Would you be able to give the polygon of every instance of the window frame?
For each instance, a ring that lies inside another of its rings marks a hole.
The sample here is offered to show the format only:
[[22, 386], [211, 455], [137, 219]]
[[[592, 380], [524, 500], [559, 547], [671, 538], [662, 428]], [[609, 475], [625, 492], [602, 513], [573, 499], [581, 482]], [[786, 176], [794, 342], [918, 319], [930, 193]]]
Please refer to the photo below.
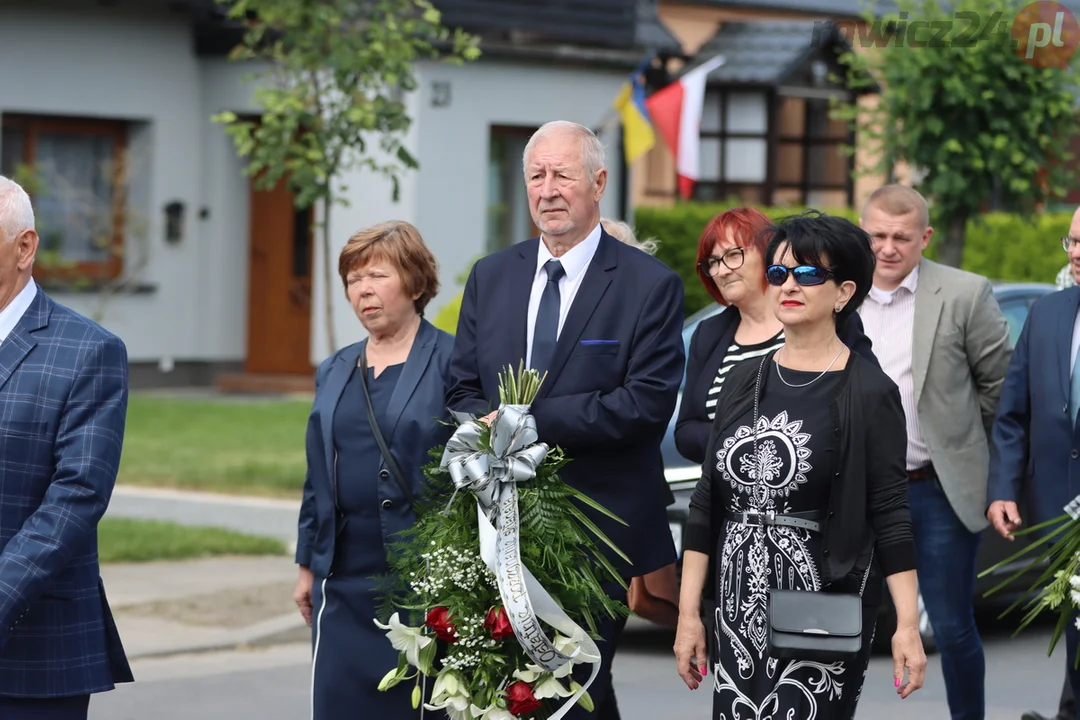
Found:
[[[106, 259], [75, 262], [52, 266], [35, 263], [34, 276], [40, 281], [114, 280], [122, 274], [124, 266], [125, 230], [124, 221], [126, 215], [127, 195], [126, 183], [116, 181], [123, 173], [122, 169], [128, 146], [128, 124], [122, 121], [61, 116], [47, 116], [12, 113], [4, 113], [0, 118], [0, 130], [20, 129], [23, 133], [23, 157], [16, 162], [36, 167], [37, 136], [42, 132], [56, 132], [79, 136], [104, 136], [113, 140], [112, 211], [112, 235]], [[29, 192], [33, 203], [34, 194]]]

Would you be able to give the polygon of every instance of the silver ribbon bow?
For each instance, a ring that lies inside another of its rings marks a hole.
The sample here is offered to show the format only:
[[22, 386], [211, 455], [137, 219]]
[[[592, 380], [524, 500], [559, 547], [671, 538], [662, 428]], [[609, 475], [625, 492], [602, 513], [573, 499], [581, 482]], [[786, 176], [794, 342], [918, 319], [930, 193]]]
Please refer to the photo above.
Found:
[[[520, 521], [518, 513], [517, 483], [531, 481], [550, 450], [548, 445], [539, 442], [535, 423], [527, 405], [502, 405], [491, 426], [490, 450], [480, 449], [481, 425], [468, 414], [452, 413], [460, 425], [446, 445], [440, 467], [451, 476], [456, 492], [466, 488], [476, 495], [481, 557], [496, 577], [501, 597], [517, 639], [530, 659], [544, 670], [554, 672], [569, 662], [593, 664], [591, 678], [548, 720], [559, 720], [592, 684], [599, 671], [600, 653], [594, 642], [560, 607], [526, 567], [520, 556]], [[540, 619], [566, 636], [579, 641], [579, 648], [569, 656], [559, 652], [547, 637]]]

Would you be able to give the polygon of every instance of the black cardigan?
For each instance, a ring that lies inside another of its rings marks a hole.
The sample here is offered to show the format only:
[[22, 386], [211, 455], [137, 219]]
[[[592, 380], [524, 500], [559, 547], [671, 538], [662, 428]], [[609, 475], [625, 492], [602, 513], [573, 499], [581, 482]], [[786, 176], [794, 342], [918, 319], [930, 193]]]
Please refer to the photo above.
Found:
[[[827, 516], [823, 523], [823, 580], [826, 585], [846, 576], [873, 541], [881, 569], [885, 577], [915, 568], [915, 551], [908, 500], [906, 461], [907, 439], [905, 417], [897, 385], [881, 369], [853, 352], [844, 371], [845, 376], [831, 405], [840, 453], [838, 468], [831, 490]], [[714, 555], [724, 514], [723, 503], [711, 503], [713, 468], [705, 466], [690, 503], [689, 516], [685, 532], [684, 549]], [[717, 415], [706, 447], [753, 406], [755, 384], [760, 360], [748, 361], [733, 367], [721, 391]], [[706, 598], [714, 599], [716, 561], [709, 563], [709, 577], [704, 589]], [[766, 387], [769, 375], [763, 372], [762, 389]], [[765, 356], [765, 362], [772, 362], [775, 350]]]
[[[720, 313], [700, 322], [693, 334], [689, 347], [686, 376], [674, 436], [676, 447], [680, 454], [693, 463], [703, 463], [711, 426], [706, 405], [709, 390], [740, 324], [741, 315], [737, 307], [731, 306]], [[837, 329], [840, 340], [854, 352], [861, 355], [879, 367], [879, 363], [872, 350], [872, 343], [865, 334], [861, 320], [856, 311]]]

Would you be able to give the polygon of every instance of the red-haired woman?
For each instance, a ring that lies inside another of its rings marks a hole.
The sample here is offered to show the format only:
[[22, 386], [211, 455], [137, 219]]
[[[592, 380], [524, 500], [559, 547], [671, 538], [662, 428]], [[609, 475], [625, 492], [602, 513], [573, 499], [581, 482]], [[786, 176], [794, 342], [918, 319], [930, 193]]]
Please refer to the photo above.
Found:
[[[769, 241], [770, 220], [755, 208], [735, 208], [714, 217], [705, 228], [699, 240], [696, 273], [710, 296], [727, 309], [700, 322], [692, 337], [688, 352], [686, 381], [683, 390], [675, 433], [675, 443], [680, 454], [694, 463], [704, 463], [707, 444], [716, 409], [716, 403], [725, 378], [733, 366], [744, 360], [761, 356], [784, 344], [783, 326], [773, 313], [767, 300], [764, 253]], [[840, 339], [853, 351], [879, 366], [856, 311], [837, 329]]]

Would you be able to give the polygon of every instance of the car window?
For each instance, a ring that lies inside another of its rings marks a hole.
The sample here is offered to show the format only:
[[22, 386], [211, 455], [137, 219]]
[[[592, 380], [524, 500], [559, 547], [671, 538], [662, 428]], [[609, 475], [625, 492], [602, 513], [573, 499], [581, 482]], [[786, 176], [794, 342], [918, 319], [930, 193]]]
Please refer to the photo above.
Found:
[[1001, 309], [1008, 323], [1010, 339], [1011, 345], [1015, 347], [1027, 317], [1029, 308], [1026, 299], [1010, 299], [1000, 303]]

